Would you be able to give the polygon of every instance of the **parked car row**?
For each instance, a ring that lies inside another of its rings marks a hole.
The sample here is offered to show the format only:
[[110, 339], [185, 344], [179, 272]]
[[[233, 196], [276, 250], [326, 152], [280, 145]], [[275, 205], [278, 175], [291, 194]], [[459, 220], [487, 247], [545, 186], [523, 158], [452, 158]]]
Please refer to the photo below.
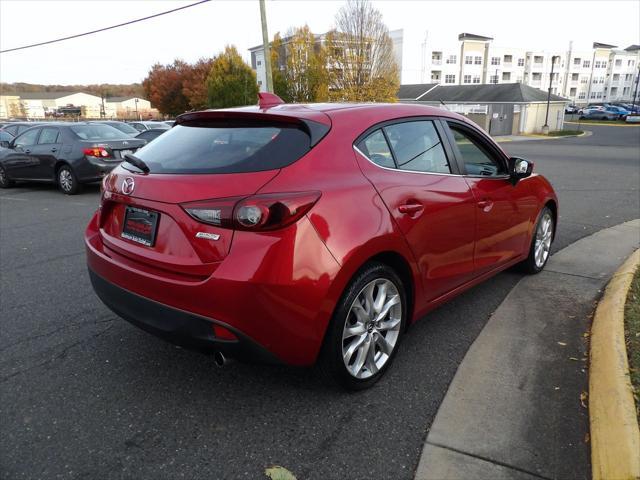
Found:
[[77, 122], [71, 123], [50, 122], [39, 124], [29, 123], [29, 127], [14, 136], [5, 127], [0, 132], [11, 137], [2, 136], [2, 147], [0, 151], [0, 188], [9, 188], [19, 181], [55, 183], [64, 194], [76, 194], [80, 189], [82, 184], [99, 181], [122, 161], [127, 154], [132, 154], [147, 143], [147, 140], [132, 138], [113, 126], [97, 122]]
[[586, 107], [583, 107], [571, 112], [569, 111], [574, 109], [570, 107], [578, 108], [574, 105], [570, 106], [565, 109], [565, 113], [576, 113], [580, 115], [580, 119], [614, 120], [625, 120], [629, 115], [638, 114], [640, 107], [629, 104], [610, 104], [592, 104]]

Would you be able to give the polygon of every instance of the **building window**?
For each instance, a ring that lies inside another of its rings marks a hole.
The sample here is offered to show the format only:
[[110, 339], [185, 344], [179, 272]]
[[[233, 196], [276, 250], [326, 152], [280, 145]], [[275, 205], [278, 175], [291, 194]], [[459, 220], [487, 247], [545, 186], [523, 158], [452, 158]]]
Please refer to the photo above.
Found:
[[612, 87], [610, 92], [610, 96], [612, 97], [616, 97], [617, 95], [617, 89], [618, 91], [617, 87]]
[[482, 65], [482, 57], [480, 56], [475, 56], [474, 60], [474, 64], [477, 65]]
[[262, 81], [258, 80], [257, 82], [258, 86], [262, 86]]
[[571, 80], [574, 82], [577, 82], [579, 78], [579, 74], [577, 73], [573, 73], [572, 76]]
[[583, 68], [589, 68], [590, 66], [590, 60], [584, 60], [583, 63]]
[[472, 83], [477, 84], [481, 83], [480, 82], [480, 76], [474, 76], [472, 80]]
[[497, 84], [498, 82], [498, 75], [492, 75], [490, 78], [490, 83], [493, 84]]
[[590, 95], [590, 99], [595, 99], [596, 97], [596, 96], [595, 92], [591, 92]]
[[577, 89], [575, 88], [571, 88], [570, 91], [570, 97], [575, 97], [577, 92]]
[[613, 81], [615, 82], [619, 82], [620, 78], [620, 75], [618, 74], [614, 74], [613, 77]]
[[500, 58], [498, 57], [491, 57], [491, 65], [500, 65]]
[[623, 96], [627, 96], [628, 95], [630, 91], [630, 87], [624, 87], [623, 90]]
[[441, 75], [439, 71], [435, 72], [432, 72], [431, 75], [431, 80], [434, 82], [439, 82], [440, 80]]
[[578, 99], [585, 99], [586, 97], [586, 92], [582, 91], [581, 91], [578, 96]]
[[511, 64], [513, 60], [513, 59], [512, 55], [504, 55], [504, 63], [507, 64]]
[[616, 59], [615, 62], [615, 66], [618, 67], [622, 65], [622, 60], [620, 59]]
[[625, 74], [625, 81], [633, 80], [632, 79], [632, 74]]
[[518, 66], [524, 66], [525, 62], [525, 59], [523, 58], [519, 58], [518, 61]]
[[432, 63], [435, 64], [441, 64], [442, 54], [441, 52], [437, 51], [433, 51], [432, 54]]
[[465, 56], [465, 64], [469, 65], [473, 64], [473, 56]]
[[539, 72], [533, 72], [532, 75], [532, 81], [537, 82], [538, 82], [541, 80], [542, 76], [543, 75]]
[[262, 61], [260, 60], [257, 61], [257, 66], [261, 66], [262, 65]]
[[582, 62], [581, 58], [574, 58], [573, 60], [573, 64], [576, 66], [580, 66], [581, 62]]
[[447, 64], [456, 64], [457, 62], [457, 56], [455, 55], [449, 55], [446, 61]]
[[582, 78], [581, 76], [580, 83], [583, 84], [587, 84], [588, 82], [588, 78], [587, 76], [583, 76]]
[[633, 66], [635, 65], [635, 61], [633, 60], [628, 60], [628, 66]]
[[602, 97], [602, 92], [597, 92], [596, 94], [596, 98], [599, 99], [603, 98]]
[[503, 72], [502, 75], [502, 80], [505, 81], [510, 81], [511, 79], [511, 72]]
[[445, 83], [450, 84], [456, 83], [455, 82], [455, 75], [445, 75]]
[[464, 75], [463, 79], [463, 83], [467, 84], [471, 83], [471, 75]]
[[534, 56], [534, 63], [537, 64], [542, 64], [543, 62], [543, 56]]

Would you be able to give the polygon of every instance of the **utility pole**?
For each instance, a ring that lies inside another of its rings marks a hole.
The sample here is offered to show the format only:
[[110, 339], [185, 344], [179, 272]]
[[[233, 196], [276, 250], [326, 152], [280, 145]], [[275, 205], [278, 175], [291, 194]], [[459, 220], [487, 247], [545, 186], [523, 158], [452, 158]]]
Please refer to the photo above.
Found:
[[138, 112], [138, 100], [137, 96], [134, 100], [135, 103], [136, 119], [138, 121], [140, 120]]
[[548, 92], [547, 101], [546, 114], [545, 119], [545, 123], [542, 128], [542, 134], [548, 134], [549, 132], [548, 120], [550, 104], [550, 98], [552, 87], [553, 78], [555, 61], [556, 58], [561, 58], [558, 56], [552, 56], [552, 61]]
[[267, 92], [273, 93], [273, 87], [271, 65], [271, 61], [269, 39], [267, 27], [266, 13], [265, 0], [259, 0], [260, 8], [262, 29], [263, 41], [263, 48], [265, 64], [266, 74], [266, 86]]
[[640, 82], [640, 67], [639, 65], [638, 72], [636, 79], [636, 84], [632, 102], [632, 113], [634, 113], [633, 110], [635, 110], [637, 94], [638, 94], [638, 85]]

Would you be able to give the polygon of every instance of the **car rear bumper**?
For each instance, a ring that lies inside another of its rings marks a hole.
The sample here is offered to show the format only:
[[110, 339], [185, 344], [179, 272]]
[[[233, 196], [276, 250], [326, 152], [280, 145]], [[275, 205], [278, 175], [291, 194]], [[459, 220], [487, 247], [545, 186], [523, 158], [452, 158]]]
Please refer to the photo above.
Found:
[[[226, 354], [244, 356], [247, 350], [257, 350], [244, 345], [254, 344], [282, 363], [299, 366], [312, 365], [315, 361], [340, 292], [333, 294], [332, 283], [340, 268], [306, 217], [277, 236], [270, 232], [266, 235], [235, 231], [232, 247], [225, 259], [212, 266], [213, 271], [205, 276], [192, 277], [161, 269], [127, 257], [103, 243], [96, 214], [87, 227], [85, 238], [88, 265], [97, 293], [107, 306], [133, 324], [171, 341], [200, 349], [218, 349]], [[233, 346], [219, 343], [213, 332], [213, 324], [218, 324], [233, 332], [240, 340], [237, 349], [227, 350]], [[158, 321], [147, 310], [163, 310]]]
[[[89, 269], [89, 274], [93, 288], [98, 296], [113, 312], [134, 325], [146, 331], [177, 345], [204, 352], [211, 352], [218, 351], [230, 357], [263, 363], [281, 363], [275, 356], [231, 326], [221, 322], [168, 306], [158, 302], [145, 298], [111, 283]], [[236, 341], [215, 338], [213, 326], [218, 325], [232, 332], [239, 339]]]
[[79, 164], [75, 166], [74, 170], [76, 175], [81, 182], [88, 182], [101, 180], [105, 176], [122, 162], [119, 160], [106, 161], [95, 157], [85, 157], [85, 159], [79, 162]]

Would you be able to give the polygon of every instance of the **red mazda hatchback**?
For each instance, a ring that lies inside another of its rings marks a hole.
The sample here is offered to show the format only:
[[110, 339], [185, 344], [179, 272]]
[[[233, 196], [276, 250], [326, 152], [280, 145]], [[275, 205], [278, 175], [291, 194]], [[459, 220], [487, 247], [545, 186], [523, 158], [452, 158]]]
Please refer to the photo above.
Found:
[[218, 363], [224, 363], [226, 356], [301, 366], [316, 364], [347, 388], [358, 389], [373, 385], [389, 367], [409, 325], [440, 304], [516, 263], [532, 274], [540, 271], [546, 264], [558, 217], [557, 197], [547, 179], [532, 172], [532, 164], [524, 159], [508, 157], [480, 128], [460, 115], [427, 106], [399, 104], [332, 104], [286, 105], [275, 95], [261, 94], [259, 106], [181, 114], [174, 128], [124, 160], [104, 181], [100, 206], [86, 229], [87, 262], [93, 287], [104, 303], [120, 316], [143, 329], [181, 345], [214, 352]]

